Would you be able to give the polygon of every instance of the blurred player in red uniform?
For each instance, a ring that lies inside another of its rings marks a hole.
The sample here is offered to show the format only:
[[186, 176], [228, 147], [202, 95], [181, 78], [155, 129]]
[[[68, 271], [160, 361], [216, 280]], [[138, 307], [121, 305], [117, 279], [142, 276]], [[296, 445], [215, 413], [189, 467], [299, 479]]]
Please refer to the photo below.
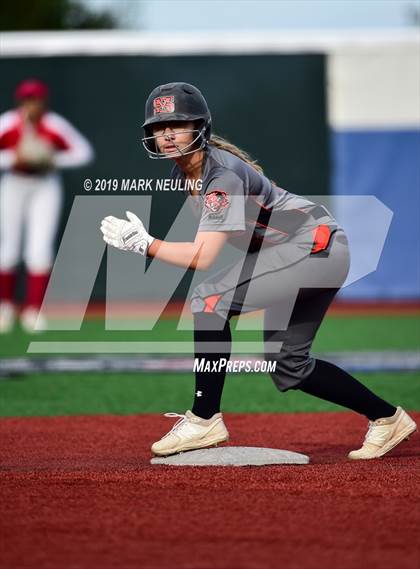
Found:
[[0, 180], [0, 333], [12, 330], [16, 317], [15, 296], [17, 268], [21, 258], [21, 245], [23, 240], [23, 259], [27, 270], [26, 297], [20, 317], [23, 328], [29, 332], [42, 329], [45, 325], [37, 316], [45, 292], [54, 258], [54, 242], [63, 200], [63, 189], [58, 169], [85, 165], [93, 159], [92, 145], [70, 123], [58, 114], [47, 109], [48, 85], [38, 80], [33, 79], [24, 81], [17, 86], [15, 93], [17, 108], [0, 114], [0, 169], [4, 171]]

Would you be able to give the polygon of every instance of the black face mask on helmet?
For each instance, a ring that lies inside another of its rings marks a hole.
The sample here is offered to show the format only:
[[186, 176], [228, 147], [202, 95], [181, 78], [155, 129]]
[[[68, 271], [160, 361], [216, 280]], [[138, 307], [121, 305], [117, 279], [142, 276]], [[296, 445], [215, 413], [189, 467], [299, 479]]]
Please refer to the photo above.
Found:
[[[211, 117], [206, 100], [197, 88], [187, 83], [178, 82], [158, 86], [151, 93], [146, 101], [145, 112], [145, 121], [143, 125], [145, 136], [142, 140], [143, 145], [147, 152], [149, 157], [155, 159], [161, 159], [172, 158], [186, 155], [206, 147], [210, 139], [211, 131]], [[173, 143], [177, 150], [169, 153], [160, 153], [156, 142], [157, 136], [153, 135], [152, 128], [153, 124], [167, 123], [173, 121], [194, 121], [197, 127], [187, 132], [193, 132], [193, 141], [182, 149]]]

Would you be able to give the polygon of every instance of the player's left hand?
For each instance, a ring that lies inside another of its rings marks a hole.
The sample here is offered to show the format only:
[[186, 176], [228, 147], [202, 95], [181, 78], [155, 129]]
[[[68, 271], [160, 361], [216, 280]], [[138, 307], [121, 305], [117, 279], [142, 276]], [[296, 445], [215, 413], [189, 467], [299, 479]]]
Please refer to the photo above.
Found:
[[132, 251], [146, 256], [149, 247], [154, 240], [152, 236], [148, 234], [141, 220], [132, 212], [126, 211], [128, 221], [124, 219], [119, 219], [113, 216], [107, 216], [102, 220], [100, 229], [103, 234], [103, 238], [106, 243], [124, 251]]

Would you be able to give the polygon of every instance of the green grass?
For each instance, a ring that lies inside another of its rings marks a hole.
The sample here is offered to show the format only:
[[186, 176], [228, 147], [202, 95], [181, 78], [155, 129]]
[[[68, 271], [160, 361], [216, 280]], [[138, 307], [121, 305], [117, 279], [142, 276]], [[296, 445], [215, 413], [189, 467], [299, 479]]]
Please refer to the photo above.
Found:
[[[34, 375], [24, 379], [0, 381], [0, 416], [40, 416], [98, 414], [108, 413], [113, 414], [161, 413], [169, 411], [183, 412], [190, 407], [193, 390], [193, 374], [141, 374], [76, 374]], [[228, 374], [226, 381], [223, 399], [223, 411], [230, 412], [297, 412], [343, 411], [344, 409], [297, 391], [282, 393], [278, 392], [267, 374]], [[386, 399], [407, 409], [420, 410], [420, 377], [412, 372], [402, 374], [360, 374], [359, 378], [376, 393]]]
[[[190, 407], [193, 390], [193, 374], [150, 374], [144, 373], [94, 374], [56, 374], [48, 375], [36, 374], [20, 379], [0, 381], [0, 416], [42, 416], [111, 413], [118, 414], [175, 411], [181, 412]], [[397, 350], [418, 349], [420, 342], [420, 328], [417, 316], [329, 316], [321, 327], [313, 346], [315, 352], [366, 350]], [[223, 400], [224, 410], [234, 412], [299, 412], [341, 410], [341, 408], [311, 397], [298, 391], [278, 392], [267, 374], [228, 374]], [[50, 332], [30, 337], [17, 328], [11, 334], [0, 336], [0, 357], [25, 356], [30, 340], [55, 341], [176, 341], [192, 339], [192, 331], [175, 331], [174, 320], [161, 320], [156, 328], [150, 332], [134, 331], [105, 331], [103, 321], [98, 319], [88, 319], [79, 332]], [[359, 374], [362, 381], [383, 397], [408, 409], [420, 409], [420, 377], [414, 373], [388, 374]], [[250, 341], [261, 338], [261, 331], [236, 331], [233, 335], [234, 340]]]
[[[314, 342], [313, 349], [319, 352], [357, 350], [385, 350], [390, 349], [399, 350], [418, 349], [420, 342], [420, 324], [417, 316], [331, 316], [326, 318], [322, 325]], [[80, 331], [53, 331], [31, 336], [24, 334], [18, 326], [11, 334], [1, 336], [0, 343], [0, 357], [25, 356], [30, 341], [78, 341], [173, 341], [192, 340], [192, 331], [177, 331], [173, 320], [161, 320], [154, 330], [148, 332], [142, 331], [105, 331], [103, 321], [98, 319], [89, 319], [83, 325]], [[240, 330], [233, 333], [234, 340], [241, 341], [250, 341], [261, 340], [262, 334], [261, 330], [249, 331]]]

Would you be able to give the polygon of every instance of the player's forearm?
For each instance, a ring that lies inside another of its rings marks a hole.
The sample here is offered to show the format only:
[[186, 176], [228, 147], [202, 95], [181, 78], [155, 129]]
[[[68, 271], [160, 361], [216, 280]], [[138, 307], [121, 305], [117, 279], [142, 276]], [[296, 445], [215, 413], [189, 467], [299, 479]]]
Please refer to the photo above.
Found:
[[148, 256], [153, 257], [165, 262], [178, 266], [188, 268], [192, 268], [200, 270], [207, 270], [210, 265], [210, 261], [205, 254], [203, 250], [203, 244], [199, 244], [191, 242], [171, 242], [155, 239], [148, 249]]
[[126, 211], [127, 219], [120, 219], [113, 216], [107, 216], [102, 220], [100, 229], [107, 244], [124, 251], [130, 251], [143, 255], [147, 255], [168, 263], [185, 268], [191, 268], [205, 271], [212, 265], [227, 238], [227, 234], [223, 232], [197, 232], [194, 242], [172, 242], [156, 239], [147, 232], [141, 220], [132, 212]]
[[86, 165], [92, 161], [94, 157], [94, 152], [91, 146], [87, 145], [83, 145], [73, 149], [56, 152], [53, 159], [53, 163], [55, 167], [60, 169], [65, 168], [70, 168], [81, 167]]

